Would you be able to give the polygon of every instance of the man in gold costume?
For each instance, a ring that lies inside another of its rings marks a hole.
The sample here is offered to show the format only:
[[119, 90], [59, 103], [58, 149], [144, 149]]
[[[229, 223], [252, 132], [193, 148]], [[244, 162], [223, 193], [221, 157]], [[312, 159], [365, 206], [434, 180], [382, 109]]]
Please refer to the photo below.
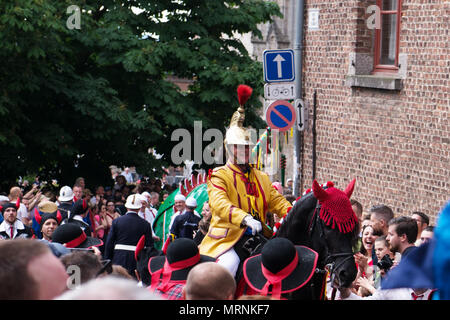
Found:
[[242, 84], [238, 88], [238, 97], [240, 106], [233, 116], [224, 141], [227, 155], [227, 163], [223, 166], [215, 168], [212, 172], [207, 182], [207, 188], [212, 217], [209, 229], [199, 247], [201, 254], [217, 258], [217, 262], [226, 267], [234, 277], [239, 265], [240, 259], [233, 246], [244, 236], [249, 237], [262, 231], [266, 237], [270, 237], [272, 233], [265, 223], [267, 213], [271, 212], [283, 218], [292, 206], [274, 187], [267, 174], [254, 168], [249, 164], [251, 149], [254, 144], [251, 142], [249, 130], [243, 127], [244, 117], [244, 104], [251, 95], [252, 89]]

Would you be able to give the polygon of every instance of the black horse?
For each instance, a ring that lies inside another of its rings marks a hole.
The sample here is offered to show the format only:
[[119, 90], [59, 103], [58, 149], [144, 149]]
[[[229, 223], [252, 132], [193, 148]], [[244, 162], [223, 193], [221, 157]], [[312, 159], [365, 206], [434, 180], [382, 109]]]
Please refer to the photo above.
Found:
[[[316, 271], [309, 283], [300, 289], [290, 294], [289, 299], [308, 299], [317, 300], [324, 299], [324, 290], [326, 285], [327, 271], [330, 272], [333, 283], [338, 286], [349, 287], [356, 277], [357, 271], [355, 262], [353, 256], [353, 247], [357, 239], [359, 231], [359, 227], [357, 219], [350, 232], [341, 232], [337, 226], [333, 228], [333, 224], [327, 225], [320, 216], [321, 205], [313, 192], [309, 192], [296, 201], [294, 206], [284, 220], [279, 229], [276, 233], [275, 237], [283, 237], [288, 239], [296, 245], [304, 245], [316, 251], [319, 255]], [[259, 236], [259, 241], [250, 240], [243, 245], [252, 248], [246, 250], [252, 255], [260, 253], [262, 247], [266, 241]], [[349, 199], [353, 188], [354, 180], [344, 192]]]

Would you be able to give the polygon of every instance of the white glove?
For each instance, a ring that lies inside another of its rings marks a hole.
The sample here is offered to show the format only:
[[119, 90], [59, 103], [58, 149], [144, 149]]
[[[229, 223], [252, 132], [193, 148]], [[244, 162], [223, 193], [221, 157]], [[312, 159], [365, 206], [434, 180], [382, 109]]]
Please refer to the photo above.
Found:
[[262, 227], [261, 222], [258, 221], [253, 218], [252, 216], [248, 215], [243, 219], [243, 224], [251, 228], [252, 233], [253, 237], [257, 233], [262, 231]]

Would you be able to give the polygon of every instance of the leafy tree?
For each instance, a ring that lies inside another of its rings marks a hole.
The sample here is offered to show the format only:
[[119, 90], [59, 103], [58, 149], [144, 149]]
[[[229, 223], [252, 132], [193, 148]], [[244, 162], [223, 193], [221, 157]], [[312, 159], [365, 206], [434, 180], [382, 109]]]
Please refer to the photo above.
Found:
[[[138, 172], [150, 175], [159, 174], [161, 166], [170, 164], [170, 151], [176, 142], [170, 142], [171, 134], [176, 128], [186, 128], [192, 132], [194, 121], [202, 121], [203, 129], [216, 128], [224, 130], [237, 107], [236, 86], [243, 82], [254, 88], [254, 94], [246, 106], [246, 124], [259, 128], [263, 126], [255, 111], [262, 106], [259, 97], [262, 93], [262, 65], [252, 60], [241, 42], [235, 38], [234, 34], [251, 32], [261, 35], [256, 26], [281, 13], [274, 2], [259, 0], [224, 1], [214, 0], [83, 1], [17, 0], [0, 2], [0, 148], [0, 175], [4, 184], [9, 184], [19, 176], [35, 172], [57, 178], [70, 185], [76, 176], [86, 176], [88, 184], [110, 183], [109, 165], [136, 165]], [[81, 10], [80, 29], [69, 29], [65, 23], [72, 15], [65, 10], [71, 5], [77, 5]], [[172, 77], [191, 79], [189, 90], [184, 91], [171, 81]], [[158, 160], [148, 153], [148, 148], [153, 148], [164, 157]]]

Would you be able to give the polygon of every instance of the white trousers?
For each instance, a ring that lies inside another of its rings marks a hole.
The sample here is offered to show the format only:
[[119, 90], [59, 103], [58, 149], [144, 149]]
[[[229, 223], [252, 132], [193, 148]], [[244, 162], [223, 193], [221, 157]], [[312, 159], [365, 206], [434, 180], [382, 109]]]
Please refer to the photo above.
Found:
[[235, 277], [240, 261], [239, 257], [233, 248], [232, 248], [221, 255], [217, 258], [217, 263], [221, 265], [227, 269], [232, 275], [234, 277]]

